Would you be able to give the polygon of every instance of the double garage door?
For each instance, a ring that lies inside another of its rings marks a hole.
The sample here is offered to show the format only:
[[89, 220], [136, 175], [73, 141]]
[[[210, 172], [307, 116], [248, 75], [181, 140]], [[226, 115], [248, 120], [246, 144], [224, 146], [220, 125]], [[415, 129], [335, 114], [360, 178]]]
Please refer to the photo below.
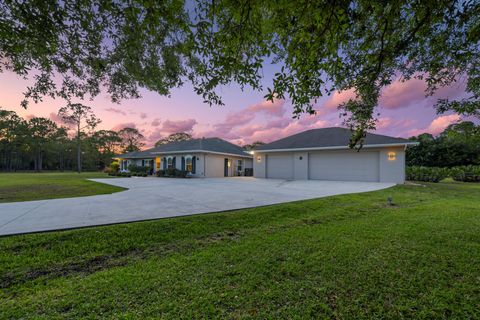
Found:
[[352, 151], [334, 152], [325, 152], [308, 153], [308, 159], [302, 156], [302, 160], [296, 158], [293, 153], [277, 154], [269, 154], [267, 157], [267, 178], [288, 179], [295, 179], [295, 169], [300, 170], [308, 170], [308, 178], [315, 180], [352, 181], [370, 181], [374, 182], [379, 181], [379, 156], [378, 152], [363, 151], [357, 152]]

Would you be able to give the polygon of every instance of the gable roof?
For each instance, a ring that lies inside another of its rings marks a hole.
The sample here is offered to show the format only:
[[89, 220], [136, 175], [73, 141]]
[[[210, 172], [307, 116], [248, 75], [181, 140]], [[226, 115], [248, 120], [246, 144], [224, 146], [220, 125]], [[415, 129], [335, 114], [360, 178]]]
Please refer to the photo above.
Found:
[[[274, 151], [296, 149], [301, 149], [344, 148], [348, 146], [351, 135], [351, 131], [349, 129], [337, 127], [330, 127], [328, 128], [313, 129], [289, 136], [285, 138], [257, 147], [254, 151]], [[406, 139], [387, 136], [377, 134], [367, 133], [363, 146], [365, 147], [393, 145], [401, 145], [416, 144]]]
[[135, 152], [128, 153], [116, 156], [120, 158], [155, 158], [156, 155], [174, 153], [203, 152], [207, 152], [223, 154], [236, 155], [243, 157], [252, 157], [252, 155], [246, 152], [243, 148], [239, 146], [219, 138], [201, 138], [199, 139], [192, 139], [190, 140], [173, 142], [166, 144], [143, 151], [135, 153]]

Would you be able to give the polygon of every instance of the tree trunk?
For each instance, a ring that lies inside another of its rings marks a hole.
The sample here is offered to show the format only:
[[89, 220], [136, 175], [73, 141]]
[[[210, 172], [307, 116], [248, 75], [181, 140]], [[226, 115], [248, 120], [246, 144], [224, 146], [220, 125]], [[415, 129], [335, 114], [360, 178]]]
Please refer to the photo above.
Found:
[[77, 134], [77, 172], [80, 173], [81, 173], [81, 167], [82, 169], [81, 162], [81, 156], [80, 131], [80, 122], [78, 123]]
[[42, 151], [39, 152], [38, 165], [38, 171], [42, 171], [43, 169], [43, 155]]

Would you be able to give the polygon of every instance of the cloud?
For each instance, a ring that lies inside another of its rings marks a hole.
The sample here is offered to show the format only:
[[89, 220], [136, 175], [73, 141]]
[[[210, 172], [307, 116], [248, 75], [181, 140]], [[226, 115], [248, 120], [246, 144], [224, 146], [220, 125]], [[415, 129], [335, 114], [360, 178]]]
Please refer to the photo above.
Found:
[[446, 115], [440, 116], [436, 118], [431, 122], [427, 128], [423, 129], [416, 129], [409, 131], [409, 135], [411, 136], [415, 136], [424, 133], [429, 133], [433, 135], [437, 135], [440, 133], [451, 124], [455, 123], [461, 120], [461, 116], [457, 114], [453, 114], [449, 115]]
[[198, 122], [194, 119], [189, 119], [185, 120], [181, 120], [177, 121], [167, 120], [163, 122], [163, 127], [162, 125], [161, 131], [164, 132], [171, 134], [171, 133], [184, 132], [190, 132], [194, 129], [193, 128], [197, 123]]
[[352, 89], [348, 89], [350, 90], [340, 91], [335, 91], [330, 97], [321, 107], [318, 111], [322, 112], [322, 109], [326, 109], [329, 111], [337, 110], [338, 106], [343, 103], [346, 102], [351, 99], [355, 99], [356, 98], [356, 94], [354, 90]]
[[145, 113], [143, 112], [141, 114], [140, 112], [140, 117], [141, 119], [145, 119], [149, 116]]
[[111, 128], [111, 130], [115, 131], [119, 131], [125, 128], [137, 128], [136, 124], [132, 122], [128, 122], [126, 123], [122, 123], [118, 124]]
[[54, 121], [57, 125], [65, 125], [64, 121], [63, 120], [57, 113], [51, 112], [49, 115], [50, 120]]
[[26, 120], [31, 120], [31, 119], [36, 117], [37, 116], [33, 114], [29, 114], [24, 117]]
[[417, 79], [413, 79], [406, 81], [402, 81], [398, 79], [391, 84], [383, 89], [379, 101], [379, 105], [384, 108], [389, 109], [396, 109], [408, 107], [410, 105], [421, 101], [425, 99], [425, 92], [426, 86], [425, 81]]
[[151, 122], [151, 126], [156, 127], [158, 127], [159, 126], [161, 122], [160, 119], [157, 118], [155, 119]]
[[285, 100], [277, 99], [279, 100], [269, 101], [266, 100], [256, 104], [250, 106], [244, 111], [254, 113], [263, 112], [270, 115], [280, 117], [282, 117], [286, 111], [284, 107], [285, 103]]
[[106, 108], [104, 109], [105, 111], [119, 114], [126, 116], [128, 114], [125, 111], [118, 108], [110, 107], [111, 108]]

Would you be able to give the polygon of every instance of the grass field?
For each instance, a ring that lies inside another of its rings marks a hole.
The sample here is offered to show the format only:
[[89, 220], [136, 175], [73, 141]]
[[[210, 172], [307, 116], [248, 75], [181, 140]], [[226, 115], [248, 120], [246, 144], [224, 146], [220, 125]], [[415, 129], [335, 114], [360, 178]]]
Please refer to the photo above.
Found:
[[109, 176], [104, 173], [91, 172], [82, 174], [74, 173], [44, 172], [46, 173], [0, 173], [0, 203], [7, 202], [25, 201], [34, 200], [87, 196], [99, 194], [107, 194], [124, 190], [123, 188], [113, 186], [86, 180], [92, 178], [106, 178]]
[[[440, 183], [422, 186], [398, 186], [385, 190], [361, 194], [339, 196], [232, 212], [161, 220], [76, 230], [0, 238], [0, 319], [39, 318], [51, 319], [96, 318], [119, 319], [148, 318], [337, 318], [349, 319], [452, 318], [480, 318], [480, 184]], [[392, 195], [395, 206], [388, 206], [385, 199]]]

